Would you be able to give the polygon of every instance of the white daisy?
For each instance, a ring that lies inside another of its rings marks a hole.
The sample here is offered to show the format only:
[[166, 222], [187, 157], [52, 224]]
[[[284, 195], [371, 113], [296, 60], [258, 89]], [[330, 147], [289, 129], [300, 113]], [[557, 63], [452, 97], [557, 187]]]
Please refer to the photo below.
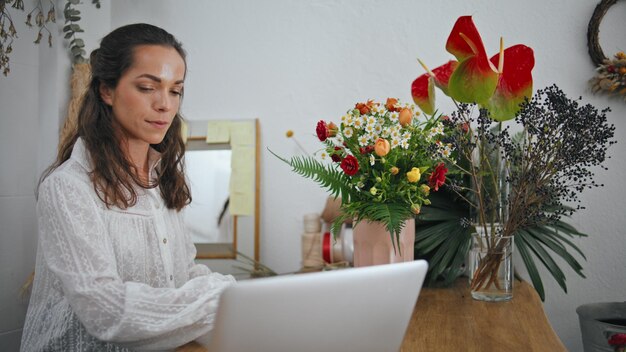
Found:
[[353, 126], [358, 129], [361, 129], [363, 124], [362, 118], [360, 117], [355, 117], [354, 119]]
[[374, 166], [375, 162], [375, 158], [373, 154], [370, 154], [369, 159], [371, 165]]
[[346, 138], [351, 138], [353, 136], [354, 132], [352, 128], [350, 127], [346, 127], [345, 129], [344, 127], [343, 134], [344, 134]]

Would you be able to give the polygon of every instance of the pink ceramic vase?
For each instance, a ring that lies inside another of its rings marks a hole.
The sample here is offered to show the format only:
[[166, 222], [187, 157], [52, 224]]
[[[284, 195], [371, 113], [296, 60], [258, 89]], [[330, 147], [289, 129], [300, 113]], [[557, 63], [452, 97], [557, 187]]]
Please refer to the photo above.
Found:
[[414, 219], [407, 220], [399, 237], [400, 251], [397, 247], [395, 251], [391, 241], [391, 237], [385, 226], [378, 222], [370, 222], [366, 220], [360, 222], [354, 227], [353, 231], [354, 251], [353, 255], [354, 267], [358, 267], [393, 263], [410, 261], [414, 260], [414, 252], [415, 230]]

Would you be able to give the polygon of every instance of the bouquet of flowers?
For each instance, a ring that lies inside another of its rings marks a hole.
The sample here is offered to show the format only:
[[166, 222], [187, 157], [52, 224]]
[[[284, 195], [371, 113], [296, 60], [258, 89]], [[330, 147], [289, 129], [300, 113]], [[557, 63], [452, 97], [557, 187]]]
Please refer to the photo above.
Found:
[[385, 225], [392, 237], [392, 243], [397, 244], [399, 234], [407, 220], [420, 213], [423, 206], [431, 203], [428, 199], [431, 192], [436, 192], [445, 183], [447, 168], [442, 160], [453, 158], [453, 146], [446, 141], [446, 130], [442, 121], [435, 117], [423, 121], [418, 118], [419, 113], [412, 104], [402, 104], [395, 98], [388, 98], [384, 104], [370, 100], [357, 104], [346, 112], [337, 123], [322, 120], [317, 123], [316, 131], [318, 139], [325, 145], [319, 154], [322, 160], [313, 157], [295, 156], [288, 160], [275, 155], [290, 165], [296, 173], [314, 180], [330, 191], [333, 196], [340, 196], [342, 215], [335, 219], [332, 231], [337, 234], [341, 225], [346, 219], [377, 221]]

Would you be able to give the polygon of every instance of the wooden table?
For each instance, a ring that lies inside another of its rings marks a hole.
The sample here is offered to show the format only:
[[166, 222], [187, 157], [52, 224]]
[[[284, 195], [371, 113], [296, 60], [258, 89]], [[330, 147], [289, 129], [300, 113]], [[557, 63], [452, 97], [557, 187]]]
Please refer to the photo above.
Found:
[[[492, 303], [476, 301], [471, 298], [466, 279], [459, 279], [452, 288], [424, 288], [418, 299], [401, 348], [401, 352], [429, 351], [502, 351], [549, 352], [567, 351], [551, 327], [544, 312], [539, 296], [528, 283], [516, 281], [514, 287], [514, 298], [509, 302]], [[191, 343], [176, 350], [179, 352], [207, 352], [205, 348], [195, 343]]]
[[543, 309], [542, 302], [533, 287], [527, 283], [518, 281], [514, 283], [513, 299], [508, 302], [484, 302], [472, 300], [466, 279], [458, 279], [453, 287], [443, 288], [424, 288], [420, 294], [402, 345], [402, 352], [419, 351], [567, 351], [549, 323]]

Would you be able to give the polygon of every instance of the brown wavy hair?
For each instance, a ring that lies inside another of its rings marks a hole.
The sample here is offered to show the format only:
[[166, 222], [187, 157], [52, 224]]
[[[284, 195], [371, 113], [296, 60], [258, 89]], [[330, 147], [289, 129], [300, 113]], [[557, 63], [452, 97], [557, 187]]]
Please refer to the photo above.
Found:
[[61, 142], [56, 160], [42, 175], [40, 183], [59, 166], [70, 158], [73, 148], [78, 137], [82, 139], [91, 157], [93, 168], [90, 175], [95, 190], [101, 200], [109, 207], [113, 205], [123, 209], [133, 206], [137, 201], [136, 185], [146, 189], [158, 186], [167, 207], [178, 211], [191, 202], [191, 194], [184, 175], [183, 156], [186, 149], [181, 135], [182, 117], [178, 111], [170, 127], [161, 143], [150, 146], [162, 154], [160, 164], [156, 170], [157, 180], [156, 184], [148, 184], [139, 179], [135, 168], [122, 151], [120, 135], [117, 131], [118, 127], [113, 117], [112, 108], [103, 101], [100, 94], [101, 83], [114, 90], [122, 75], [132, 66], [135, 47], [142, 45], [156, 45], [174, 48], [186, 62], [186, 55], [181, 43], [172, 35], [159, 27], [147, 24], [133, 24], [118, 28], [103, 38], [99, 47], [90, 54], [91, 79], [82, 101], [78, 114], [77, 127], [72, 136]]

